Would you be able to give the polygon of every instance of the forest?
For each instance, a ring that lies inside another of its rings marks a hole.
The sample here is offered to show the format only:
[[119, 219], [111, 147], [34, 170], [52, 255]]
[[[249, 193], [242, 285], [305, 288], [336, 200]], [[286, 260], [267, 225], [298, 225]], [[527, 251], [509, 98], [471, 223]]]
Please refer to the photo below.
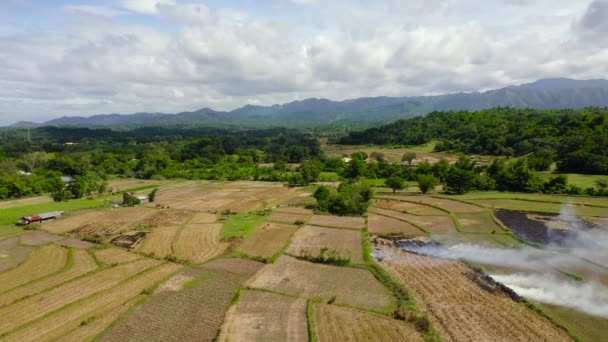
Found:
[[438, 141], [435, 151], [451, 151], [464, 153], [511, 157], [530, 156], [532, 167], [538, 171], [545, 171], [555, 161], [560, 172], [608, 175], [608, 109], [588, 108], [577, 110], [540, 110], [528, 109], [496, 108], [477, 112], [434, 112], [422, 117], [402, 120], [376, 128], [351, 133], [338, 141], [342, 144], [353, 145], [371, 144], [378, 145], [419, 145], [434, 140]]

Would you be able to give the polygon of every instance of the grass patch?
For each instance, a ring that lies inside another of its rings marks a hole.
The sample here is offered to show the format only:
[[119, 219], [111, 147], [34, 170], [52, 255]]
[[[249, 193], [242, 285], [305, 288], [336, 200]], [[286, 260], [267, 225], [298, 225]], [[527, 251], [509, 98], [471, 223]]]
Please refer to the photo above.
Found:
[[309, 341], [312, 342], [316, 342], [318, 341], [315, 328], [314, 319], [313, 307], [316, 301], [316, 300], [311, 298], [307, 300], [307, 306], [306, 310], [308, 326], [308, 333]]
[[323, 182], [335, 182], [340, 181], [340, 178], [337, 172], [321, 172], [319, 176], [319, 177], [318, 181]]
[[545, 172], [539, 172], [539, 174], [542, 178], [547, 179], [561, 175], [567, 176], [569, 184], [575, 185], [579, 187], [584, 189], [589, 188], [597, 188], [596, 181], [601, 180], [608, 181], [608, 176], [602, 175], [596, 175], [574, 174], [565, 174], [555, 173], [549, 171]]
[[74, 211], [78, 210], [102, 207], [106, 204], [106, 201], [102, 199], [79, 199], [65, 202], [54, 202], [16, 207], [0, 210], [0, 226], [15, 224], [21, 217], [40, 213], [56, 211]]
[[245, 239], [267, 220], [267, 216], [261, 216], [253, 214], [236, 214], [232, 215], [226, 215], [221, 217], [220, 220], [223, 224], [221, 232], [222, 239]]
[[136, 192], [141, 191], [158, 188], [160, 186], [158, 185], [146, 185], [148, 186], [144, 186], [127, 189], [117, 192], [118, 194], [122, 194], [128, 192]]

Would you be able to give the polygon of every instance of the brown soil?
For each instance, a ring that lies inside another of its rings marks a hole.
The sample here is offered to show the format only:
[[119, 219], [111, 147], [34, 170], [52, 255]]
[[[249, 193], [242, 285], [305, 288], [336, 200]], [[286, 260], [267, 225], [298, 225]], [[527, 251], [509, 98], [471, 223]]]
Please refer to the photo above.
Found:
[[196, 213], [192, 219], [191, 218], [190, 223], [196, 224], [197, 223], [201, 224], [208, 223], [213, 223], [217, 221], [217, 216], [216, 214], [206, 213]]
[[124, 248], [131, 249], [136, 248], [146, 237], [148, 233], [146, 232], [129, 232], [131, 233], [124, 234], [113, 238], [110, 242], [116, 246]]
[[252, 276], [261, 269], [264, 265], [262, 263], [246, 259], [232, 258], [227, 258], [225, 259], [217, 259], [213, 261], [207, 263], [200, 266], [201, 268], [220, 271], [224, 271], [235, 274], [240, 275], [248, 276]]
[[398, 196], [394, 199], [399, 199], [408, 201], [415, 202], [437, 206], [455, 213], [473, 213], [482, 212], [486, 209], [474, 205], [452, 200], [441, 198], [437, 198], [426, 196]]
[[269, 341], [308, 341], [308, 336], [306, 312], [306, 300], [301, 298], [294, 298], [266, 292], [249, 290], [244, 290], [238, 303], [229, 310], [227, 314], [219, 336], [218, 341], [258, 341], [262, 342]]
[[189, 211], [181, 210], [162, 210], [149, 217], [142, 221], [142, 225], [148, 225], [154, 227], [165, 226], [178, 225], [182, 225], [189, 221], [193, 217], [193, 212]]
[[77, 239], [71, 238], [66, 238], [56, 243], [62, 246], [75, 248], [80, 249], [87, 249], [91, 248], [95, 246], [95, 244]]
[[313, 314], [315, 324], [316, 334], [319, 341], [341, 341], [364, 342], [372, 340], [383, 341], [423, 341], [421, 335], [417, 332], [412, 324], [399, 321], [387, 316], [361, 311], [354, 309], [332, 305], [318, 303], [314, 305]]
[[345, 217], [341, 216], [319, 215], [314, 215], [309, 223], [315, 225], [328, 227], [347, 228], [362, 229], [365, 225], [365, 219], [361, 217]]
[[286, 256], [282, 256], [273, 264], [267, 265], [248, 281], [247, 285], [253, 288], [264, 289], [299, 296], [320, 298], [328, 300], [336, 296], [336, 302], [364, 308], [381, 309], [392, 304], [392, 297], [386, 288], [375, 279], [371, 273], [366, 270], [347, 267], [338, 267], [311, 263]]
[[63, 239], [63, 237], [51, 234], [41, 231], [34, 231], [30, 232], [27, 232], [21, 235], [21, 239], [20, 242], [25, 245], [37, 246], [61, 240]]
[[7, 270], [18, 265], [24, 260], [33, 252], [35, 248], [31, 246], [24, 246], [16, 245], [8, 250], [6, 253], [0, 253], [1, 256], [3, 256], [0, 260], [0, 272]]
[[348, 257], [352, 263], [363, 263], [361, 237], [360, 232], [352, 230], [319, 227], [307, 226], [298, 230], [293, 236], [287, 252], [298, 257], [302, 251], [310, 251], [314, 256], [318, 255], [321, 248], [328, 248], [333, 249], [339, 252], [341, 257]]
[[273, 221], [289, 223], [303, 222], [307, 222], [311, 217], [311, 215], [303, 215], [301, 214], [289, 213], [276, 212], [269, 216], [269, 220]]
[[312, 215], [313, 211], [309, 209], [307, 209], [300, 207], [278, 207], [273, 210], [277, 212], [288, 213], [297, 214], [308, 215]]
[[252, 256], [258, 256], [268, 258], [280, 252], [294, 232], [299, 229], [297, 226], [275, 223], [265, 223], [246, 239], [238, 248], [242, 252]]
[[375, 234], [391, 234], [414, 235], [422, 235], [427, 234], [415, 226], [409, 223], [399, 220], [381, 215], [370, 213], [368, 217], [369, 232]]
[[132, 253], [116, 248], [107, 248], [101, 250], [95, 251], [95, 256], [102, 262], [109, 265], [122, 263], [134, 261], [141, 258], [136, 254]]
[[412, 254], [385, 246], [378, 246], [383, 254], [382, 266], [405, 285], [411, 292], [419, 306], [430, 318], [433, 328], [440, 333], [444, 341], [504, 341], [508, 340], [529, 341], [569, 341], [570, 339], [565, 333], [546, 319], [500, 292], [492, 292], [485, 290], [466, 276], [472, 271], [461, 262], [444, 260]]

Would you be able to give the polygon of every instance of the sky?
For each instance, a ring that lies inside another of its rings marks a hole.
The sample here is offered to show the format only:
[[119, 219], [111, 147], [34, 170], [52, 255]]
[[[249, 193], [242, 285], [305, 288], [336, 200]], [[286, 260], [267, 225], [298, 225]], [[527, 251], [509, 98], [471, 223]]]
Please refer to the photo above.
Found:
[[115, 0], [97, 1], [75, 0], [0, 0], [0, 126], [23, 120], [38, 122], [61, 116], [88, 116], [96, 114], [150, 112], [172, 113], [209, 107], [218, 110], [230, 110], [247, 104], [268, 105], [315, 97], [338, 100], [366, 96], [410, 96], [493, 89], [551, 77], [586, 79], [608, 78], [608, 0], [317, 0]]

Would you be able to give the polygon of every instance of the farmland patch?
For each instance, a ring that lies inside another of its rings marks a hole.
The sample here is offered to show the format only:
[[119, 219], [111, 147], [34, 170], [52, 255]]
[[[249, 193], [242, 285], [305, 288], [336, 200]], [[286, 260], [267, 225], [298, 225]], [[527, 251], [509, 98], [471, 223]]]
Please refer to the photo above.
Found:
[[[379, 208], [408, 213], [414, 215], [425, 215], [444, 216], [448, 214], [443, 211], [427, 205], [401, 201], [397, 200], [381, 199], [377, 199], [374, 203], [375, 207]], [[392, 198], [400, 198], [394, 196]]]
[[229, 310], [222, 326], [218, 341], [258, 341], [262, 342], [269, 341], [308, 341], [308, 335], [306, 313], [306, 300], [301, 298], [295, 298], [261, 291], [245, 290], [241, 295], [238, 303]]
[[137, 255], [117, 248], [107, 248], [101, 250], [95, 251], [95, 255], [101, 262], [109, 265], [122, 263], [134, 261], [141, 258]]
[[317, 227], [311, 226], [307, 226], [298, 230], [293, 236], [287, 252], [298, 257], [304, 251], [309, 251], [315, 256], [319, 254], [321, 248], [328, 248], [333, 249], [339, 252], [341, 257], [348, 257], [352, 263], [363, 263], [362, 252], [361, 236], [360, 232], [351, 230]]
[[381, 215], [370, 213], [368, 217], [369, 232], [375, 234], [390, 234], [413, 235], [422, 235], [427, 234], [415, 226], [409, 223], [393, 218]]
[[328, 227], [347, 228], [362, 229], [365, 225], [365, 219], [361, 217], [348, 217], [342, 216], [320, 215], [314, 215], [309, 223], [314, 225]]
[[483, 212], [485, 209], [478, 206], [444, 198], [438, 198], [426, 196], [398, 196], [396, 198], [413, 202], [428, 204], [442, 208], [450, 211], [456, 213], [474, 213]]
[[200, 266], [182, 271], [178, 276], [192, 278], [187, 287], [183, 287], [177, 291], [168, 291], [160, 292], [114, 327], [111, 332], [102, 340], [107, 341], [190, 341], [196, 340], [211, 341], [216, 336], [225, 314], [241, 283], [249, 277], [218, 270], [205, 269]]
[[222, 224], [190, 224], [185, 226], [173, 244], [174, 255], [179, 259], [194, 262], [203, 262], [219, 255], [225, 251], [228, 245], [220, 240], [221, 238], [220, 234], [222, 228]]
[[482, 232], [503, 232], [502, 228], [496, 223], [489, 212], [484, 212], [480, 213], [464, 213], [456, 215], [459, 222], [461, 226], [461, 230], [465, 232], [473, 232], [477, 233]]
[[246, 283], [251, 287], [270, 290], [293, 295], [308, 297], [317, 297], [326, 300], [336, 297], [336, 302], [360, 307], [381, 310], [393, 304], [393, 300], [387, 289], [374, 278], [371, 273], [366, 270], [347, 267], [338, 267], [319, 264], [314, 264], [287, 256], [281, 256], [276, 263], [267, 265]]
[[20, 242], [25, 245], [37, 246], [61, 240], [64, 238], [62, 237], [45, 232], [41, 231], [30, 231], [32, 232], [27, 232], [19, 236], [21, 238]]
[[16, 267], [7, 271], [0, 273], [0, 292], [2, 292], [61, 270], [66, 264], [68, 257], [68, 252], [66, 249], [56, 245], [43, 246], [37, 249], [22, 263]]
[[311, 217], [311, 215], [302, 214], [290, 213], [278, 212], [274, 212], [276, 213], [271, 214], [269, 218], [269, 220], [279, 222], [292, 223], [303, 222], [307, 222]]
[[176, 226], [170, 226], [168, 227], [162, 227], [153, 229], [148, 235], [146, 239], [137, 247], [137, 250], [152, 256], [162, 258], [173, 254], [172, 245], [175, 238], [182, 227]]
[[217, 216], [216, 214], [208, 213], [196, 213], [190, 221], [190, 223], [196, 224], [213, 223], [217, 221]]
[[313, 211], [312, 210], [300, 207], [278, 207], [274, 209], [274, 211], [284, 213], [288, 213], [306, 215], [312, 215]]
[[428, 315], [435, 330], [439, 332], [444, 341], [479, 340], [529, 340], [566, 341], [571, 340], [563, 331], [553, 325], [550, 321], [500, 292], [486, 290], [472, 281], [469, 275], [472, 271], [461, 262], [438, 259], [409, 253], [390, 247], [378, 246], [385, 257], [380, 264], [409, 289], [424, 313]]
[[319, 341], [341, 341], [364, 342], [372, 340], [370, 339], [381, 341], [424, 341], [411, 323], [396, 320], [390, 317], [340, 306], [318, 303], [313, 308], [314, 325], [316, 329], [316, 334]]
[[275, 223], [265, 223], [249, 236], [238, 248], [240, 251], [249, 255], [267, 258], [271, 257], [282, 250], [285, 245], [294, 232], [299, 229], [297, 226]]
[[452, 219], [448, 216], [419, 216], [395, 211], [376, 207], [371, 207], [368, 212], [379, 214], [413, 223], [424, 228], [424, 229], [432, 234], [440, 234], [456, 232], [456, 228]]
[[154, 227], [164, 226], [171, 225], [182, 225], [189, 221], [192, 218], [193, 214], [191, 211], [179, 210], [161, 210], [157, 212], [151, 216], [142, 221], [142, 224]]

